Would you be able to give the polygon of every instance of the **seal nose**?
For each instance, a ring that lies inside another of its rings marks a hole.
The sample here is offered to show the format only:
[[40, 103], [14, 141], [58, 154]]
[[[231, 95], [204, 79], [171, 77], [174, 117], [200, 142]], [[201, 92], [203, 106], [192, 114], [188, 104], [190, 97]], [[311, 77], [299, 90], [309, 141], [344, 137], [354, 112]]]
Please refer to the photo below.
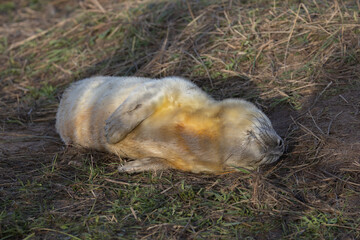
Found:
[[277, 146], [279, 150], [283, 152], [284, 150], [284, 142], [280, 137], [277, 141]]

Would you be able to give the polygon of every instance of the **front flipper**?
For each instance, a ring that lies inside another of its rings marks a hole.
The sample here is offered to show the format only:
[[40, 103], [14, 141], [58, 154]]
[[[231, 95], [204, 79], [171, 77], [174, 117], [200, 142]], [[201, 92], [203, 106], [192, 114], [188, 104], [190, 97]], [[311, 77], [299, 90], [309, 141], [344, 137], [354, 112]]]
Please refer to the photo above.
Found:
[[186, 80], [176, 77], [170, 77], [160, 80], [155, 80], [145, 83], [133, 91], [128, 97], [112, 114], [106, 121], [105, 132], [108, 143], [113, 144], [120, 142], [123, 139], [135, 128], [143, 121], [154, 113], [161, 102], [167, 97], [172, 99], [176, 99], [178, 95], [184, 94], [190, 97], [209, 99], [209, 97], [204, 93], [194, 84]]
[[123, 139], [135, 128], [143, 121], [154, 113], [156, 107], [162, 100], [164, 96], [164, 92], [161, 86], [161, 81], [151, 81], [153, 82], [146, 83], [142, 86], [135, 90], [112, 114], [106, 121], [105, 130], [106, 137], [108, 143], [113, 144], [117, 143]]
[[123, 165], [118, 167], [118, 171], [121, 173], [125, 172], [128, 173], [132, 173], [148, 171], [152, 171], [165, 170], [171, 168], [166, 162], [164, 159], [158, 158], [151, 157], [147, 158], [139, 159], [129, 162], [128, 162]]

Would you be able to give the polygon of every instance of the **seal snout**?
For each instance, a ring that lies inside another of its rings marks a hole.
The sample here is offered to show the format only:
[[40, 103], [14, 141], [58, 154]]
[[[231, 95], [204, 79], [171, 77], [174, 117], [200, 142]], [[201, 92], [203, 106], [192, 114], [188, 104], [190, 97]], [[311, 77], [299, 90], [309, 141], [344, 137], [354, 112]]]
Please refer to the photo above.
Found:
[[277, 141], [277, 145], [275, 149], [279, 152], [280, 155], [284, 152], [285, 148], [284, 140], [280, 137], [279, 137]]
[[284, 152], [285, 148], [284, 140], [281, 137], [277, 136], [277, 138], [274, 142], [273, 148], [268, 149], [268, 151], [267, 151], [264, 163], [269, 164], [277, 161]]

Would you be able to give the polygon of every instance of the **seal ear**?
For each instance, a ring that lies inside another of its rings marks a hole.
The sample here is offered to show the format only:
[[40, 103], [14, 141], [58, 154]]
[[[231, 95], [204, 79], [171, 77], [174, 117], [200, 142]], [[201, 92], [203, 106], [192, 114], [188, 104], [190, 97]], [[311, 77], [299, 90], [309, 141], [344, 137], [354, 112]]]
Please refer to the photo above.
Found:
[[105, 122], [105, 134], [108, 143], [113, 144], [117, 143], [123, 139], [134, 129], [143, 121], [154, 113], [156, 107], [162, 100], [164, 95], [162, 90], [156, 87], [157, 80], [155, 81], [140, 87], [132, 92], [132, 93], [112, 114]]

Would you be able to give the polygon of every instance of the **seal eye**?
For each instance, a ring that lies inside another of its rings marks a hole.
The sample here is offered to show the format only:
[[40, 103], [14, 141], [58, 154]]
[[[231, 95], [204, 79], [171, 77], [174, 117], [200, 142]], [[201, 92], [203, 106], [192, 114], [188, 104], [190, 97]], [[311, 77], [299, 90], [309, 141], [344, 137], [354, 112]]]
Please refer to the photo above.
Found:
[[284, 143], [282, 139], [278, 139], [277, 142], [278, 147], [284, 146], [283, 145]]

